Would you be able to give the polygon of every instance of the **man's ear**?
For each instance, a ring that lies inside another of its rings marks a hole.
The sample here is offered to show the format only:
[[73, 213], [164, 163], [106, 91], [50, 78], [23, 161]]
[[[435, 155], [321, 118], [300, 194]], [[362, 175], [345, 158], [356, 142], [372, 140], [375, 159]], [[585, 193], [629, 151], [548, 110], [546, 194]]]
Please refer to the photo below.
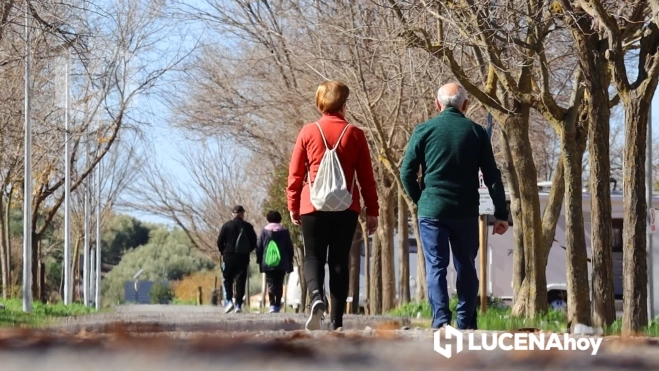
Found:
[[462, 106], [462, 112], [465, 113], [466, 113], [467, 108], [468, 104], [468, 100], [465, 100]]
[[436, 98], [435, 103], [437, 110], [441, 112], [442, 108], [438, 100]]

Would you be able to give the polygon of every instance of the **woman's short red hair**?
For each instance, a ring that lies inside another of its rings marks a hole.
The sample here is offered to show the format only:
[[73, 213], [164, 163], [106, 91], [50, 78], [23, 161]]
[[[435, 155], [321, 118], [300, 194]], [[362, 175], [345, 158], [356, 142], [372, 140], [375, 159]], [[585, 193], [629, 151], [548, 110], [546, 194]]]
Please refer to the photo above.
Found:
[[348, 87], [344, 84], [338, 81], [325, 81], [319, 85], [316, 94], [316, 105], [319, 111], [324, 114], [332, 114], [340, 112], [343, 107], [346, 103], [350, 92]]

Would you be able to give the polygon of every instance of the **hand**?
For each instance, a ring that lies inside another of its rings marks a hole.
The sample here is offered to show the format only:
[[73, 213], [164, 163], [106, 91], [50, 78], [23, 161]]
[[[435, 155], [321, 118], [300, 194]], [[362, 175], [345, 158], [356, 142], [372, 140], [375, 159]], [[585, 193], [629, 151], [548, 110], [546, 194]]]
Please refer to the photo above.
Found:
[[369, 234], [370, 235], [374, 234], [377, 229], [378, 225], [378, 217], [374, 216], [367, 216], [367, 227]]
[[504, 221], [498, 220], [494, 223], [492, 235], [497, 234], [502, 235], [508, 230], [509, 226], [507, 221]]
[[300, 216], [297, 212], [290, 211], [290, 217], [293, 224], [299, 226], [301, 225], [301, 221]]

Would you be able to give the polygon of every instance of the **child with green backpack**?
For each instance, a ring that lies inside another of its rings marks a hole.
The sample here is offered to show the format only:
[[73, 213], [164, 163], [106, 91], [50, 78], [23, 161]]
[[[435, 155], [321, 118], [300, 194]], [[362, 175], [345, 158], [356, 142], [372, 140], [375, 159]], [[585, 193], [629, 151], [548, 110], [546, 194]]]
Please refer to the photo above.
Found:
[[265, 273], [270, 307], [270, 313], [278, 313], [281, 308], [281, 303], [283, 292], [284, 275], [293, 271], [293, 262], [294, 254], [293, 245], [289, 231], [281, 224], [282, 218], [281, 214], [276, 211], [270, 211], [266, 216], [268, 223], [263, 229], [258, 239], [256, 251], [257, 261], [259, 265], [261, 273]]

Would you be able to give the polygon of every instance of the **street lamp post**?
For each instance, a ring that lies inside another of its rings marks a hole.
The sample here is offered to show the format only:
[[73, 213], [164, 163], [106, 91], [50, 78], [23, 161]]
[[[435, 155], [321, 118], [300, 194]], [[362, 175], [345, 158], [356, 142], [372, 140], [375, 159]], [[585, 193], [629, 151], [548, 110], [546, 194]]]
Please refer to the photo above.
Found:
[[29, 313], [32, 309], [32, 219], [31, 211], [32, 201], [32, 173], [31, 148], [32, 144], [31, 127], [31, 91], [30, 87], [31, 73], [30, 45], [31, 43], [29, 6], [27, 0], [25, 3], [25, 35], [26, 39], [25, 74], [25, 110], [24, 127], [25, 131], [24, 140], [24, 206], [23, 233], [23, 298], [22, 307], [23, 311]]
[[69, 69], [70, 57], [67, 48], [65, 67], [65, 144], [65, 185], [64, 220], [64, 305], [71, 305], [71, 274], [70, 237], [70, 225], [71, 181], [71, 173], [70, 134], [69, 126], [70, 92], [69, 81], [70, 73]]
[[[83, 244], [84, 242], [83, 253], [83, 295], [85, 307], [89, 307], [90, 303], [90, 253], [89, 218], [89, 187], [88, 189], [89, 182], [88, 177], [84, 180], [83, 193], [83, 216], [84, 220], [83, 224], [84, 234]], [[87, 168], [89, 163], [88, 143], [84, 147], [88, 150], [85, 152], [86, 163], [85, 167]], [[84, 138], [88, 142], [88, 137]]]
[[101, 280], [101, 259], [102, 255], [101, 232], [101, 209], [102, 205], [101, 200], [101, 165], [102, 161], [101, 159], [97, 165], [96, 178], [96, 194], [97, 198], [96, 209], [96, 262], [95, 298], [95, 306], [96, 310], [100, 310], [101, 302], [100, 282]]

